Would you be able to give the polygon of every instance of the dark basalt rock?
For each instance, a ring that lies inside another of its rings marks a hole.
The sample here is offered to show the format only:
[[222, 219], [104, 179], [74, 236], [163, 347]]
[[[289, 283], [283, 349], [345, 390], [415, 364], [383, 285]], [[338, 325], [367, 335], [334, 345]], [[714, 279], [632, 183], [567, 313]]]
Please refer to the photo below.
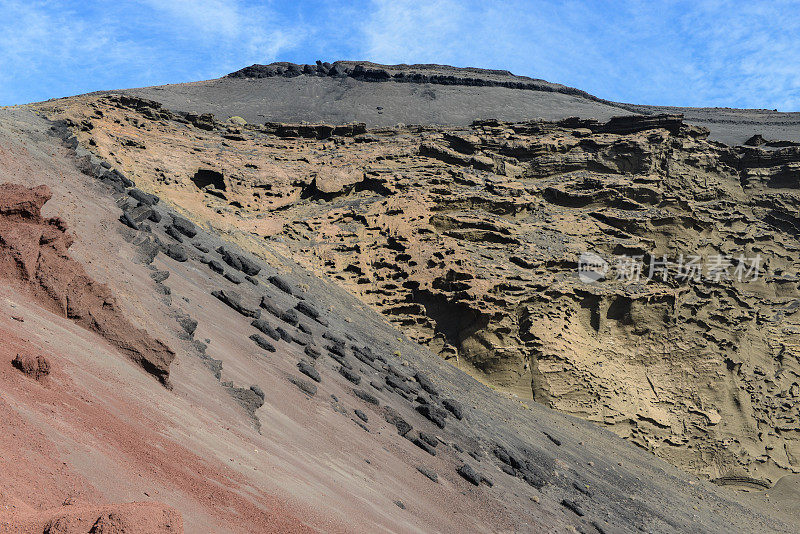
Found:
[[168, 271], [163, 271], [157, 270], [150, 274], [151, 279], [153, 279], [156, 283], [160, 283], [166, 280], [170, 276], [170, 272]]
[[524, 467], [522, 461], [512, 454], [506, 448], [501, 445], [497, 444], [493, 451], [494, 455], [503, 463], [515, 469], [521, 469]]
[[557, 438], [547, 432], [543, 432], [547, 438], [557, 446], [561, 446], [561, 440]]
[[242, 302], [242, 298], [240, 294], [234, 291], [226, 290], [216, 290], [212, 291], [212, 295], [217, 298], [242, 315], [247, 316], [245, 317], [259, 318], [260, 314], [260, 309], [247, 305]]
[[311, 330], [308, 326], [303, 323], [298, 323], [297, 327], [299, 331], [304, 333], [310, 336], [312, 335], [312, 331]]
[[425, 432], [420, 432], [419, 435], [420, 439], [435, 449], [437, 447], [439, 442], [435, 435]]
[[288, 324], [292, 326], [297, 326], [299, 319], [296, 311], [290, 308], [281, 314], [281, 319]]
[[362, 411], [358, 409], [354, 410], [355, 415], [364, 422], [368, 422], [368, 416]]
[[297, 365], [299, 370], [304, 374], [313, 380], [317, 382], [321, 382], [321, 378], [319, 373], [312, 364], [302, 359]]
[[458, 420], [462, 420], [463, 416], [463, 409], [461, 404], [457, 400], [447, 398], [442, 401], [442, 405]]
[[384, 406], [384, 417], [386, 421], [396, 427], [399, 435], [406, 436], [413, 428], [396, 410], [389, 406]]
[[128, 191], [128, 195], [135, 199], [143, 204], [150, 206], [157, 204], [159, 202], [159, 198], [155, 195], [150, 194], [140, 190], [136, 188], [133, 188]]
[[351, 370], [341, 366], [338, 370], [339, 373], [349, 381], [357, 385], [361, 383], [361, 377], [355, 372]]
[[110, 184], [116, 184], [124, 188], [133, 187], [135, 184], [123, 174], [119, 170], [114, 169], [103, 173], [100, 179], [104, 182]]
[[310, 336], [303, 335], [298, 333], [299, 334], [291, 334], [292, 342], [304, 347], [308, 345], [314, 341]]
[[289, 381], [295, 385], [301, 390], [310, 396], [315, 396], [318, 390], [317, 386], [310, 382], [304, 379], [290, 375], [288, 378]]
[[255, 342], [259, 347], [269, 352], [276, 352], [276, 348], [272, 344], [259, 334], [252, 334], [249, 338]]
[[377, 406], [379, 405], [379, 401], [376, 397], [365, 391], [357, 388], [353, 388], [353, 392], [355, 396], [368, 403]]
[[225, 272], [227, 273], [224, 273], [224, 277], [231, 282], [237, 285], [241, 284], [243, 280], [234, 274], [229, 272]]
[[417, 466], [416, 469], [423, 475], [429, 479], [434, 482], [438, 482], [438, 475], [433, 471], [432, 470], [425, 467]]
[[427, 376], [419, 372], [415, 373], [415, 378], [419, 384], [422, 389], [428, 393], [433, 396], [438, 396], [438, 391], [430, 380]]
[[256, 328], [263, 333], [267, 335], [276, 341], [281, 339], [281, 337], [277, 331], [269, 324], [269, 322], [263, 319], [256, 319], [250, 323], [251, 325]]
[[572, 487], [581, 493], [587, 496], [588, 497], [593, 497], [593, 492], [584, 484], [576, 481], [572, 483]]
[[311, 305], [304, 301], [299, 301], [295, 308], [298, 312], [302, 313], [315, 320], [320, 316], [320, 313]]
[[250, 388], [253, 393], [257, 396], [263, 401], [265, 399], [265, 395], [262, 389], [257, 385], [252, 385]]
[[346, 345], [346, 344], [345, 340], [328, 331], [327, 331], [322, 334], [323, 338], [327, 339], [333, 343], [337, 345], [341, 345], [342, 346]]
[[160, 223], [162, 219], [162, 215], [157, 211], [153, 209], [151, 209], [147, 218], [151, 221], [155, 223]]
[[483, 477], [474, 470], [469, 464], [464, 464], [457, 469], [458, 474], [466, 480], [475, 486], [479, 486], [481, 481], [482, 481]]
[[189, 220], [177, 215], [172, 215], [172, 225], [176, 230], [182, 234], [187, 237], [192, 238], [196, 236], [198, 231], [196, 226]]
[[412, 443], [426, 452], [432, 456], [436, 456], [436, 450], [427, 442], [423, 440], [418, 437], [411, 439]]
[[363, 361], [372, 362], [376, 359], [372, 351], [369, 347], [360, 347], [353, 345], [351, 348], [354, 355], [361, 356], [358, 358]]
[[134, 230], [140, 230], [140, 228], [136, 221], [133, 218], [129, 212], [123, 212], [119, 219], [122, 223]]
[[164, 253], [169, 257], [176, 261], [181, 262], [186, 262], [188, 259], [188, 255], [185, 250], [184, 247], [176, 243], [172, 243], [164, 248]]
[[177, 319], [179, 324], [184, 331], [189, 337], [193, 336], [198, 324], [198, 322], [186, 314], [182, 314]]
[[340, 355], [339, 353], [329, 352], [329, 356], [343, 367], [343, 368], [351, 370], [353, 369], [353, 365], [348, 361], [346, 357]]
[[174, 227], [170, 226], [165, 231], [166, 234], [175, 240], [180, 243], [183, 243], [183, 236]]
[[268, 278], [269, 282], [282, 291], [290, 295], [295, 295], [293, 289], [289, 283], [279, 276], [273, 275]]
[[224, 274], [224, 268], [222, 264], [215, 260], [211, 260], [208, 264], [209, 268], [216, 273], [220, 274]]
[[272, 300], [272, 299], [266, 296], [263, 296], [260, 303], [260, 307], [264, 309], [272, 315], [277, 318], [281, 317], [282, 313], [276, 304]]
[[254, 276], [260, 272], [261, 268], [253, 261], [246, 257], [236, 253], [222, 245], [216, 251], [221, 254], [223, 261], [236, 270], [241, 271], [247, 275]]
[[259, 274], [261, 267], [252, 260], [244, 256], [239, 256], [239, 260], [242, 266], [241, 270], [248, 276], [255, 276]]
[[275, 330], [279, 335], [282, 340], [288, 343], [292, 342], [293, 338], [292, 337], [287, 331], [280, 327], [276, 327]]
[[344, 345], [334, 344], [329, 344], [325, 346], [326, 350], [332, 354], [336, 355], [340, 357], [346, 357], [345, 349]]
[[416, 407], [416, 410], [425, 417], [442, 429], [445, 427], [446, 423], [447, 412], [432, 405], [421, 405]]
[[315, 360], [319, 358], [321, 354], [319, 350], [315, 347], [311, 345], [307, 345], [304, 350], [304, 353]]
[[574, 501], [565, 498], [561, 502], [562, 506], [570, 510], [582, 518], [585, 514], [581, 507]]

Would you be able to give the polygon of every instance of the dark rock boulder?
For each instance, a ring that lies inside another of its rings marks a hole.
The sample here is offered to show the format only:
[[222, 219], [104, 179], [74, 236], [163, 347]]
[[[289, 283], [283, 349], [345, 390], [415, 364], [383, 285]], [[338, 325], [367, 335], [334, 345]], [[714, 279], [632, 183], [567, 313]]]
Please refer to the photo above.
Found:
[[404, 436], [414, 428], [393, 408], [389, 406], [384, 406], [384, 417], [386, 421], [396, 427], [399, 435]]
[[355, 372], [345, 367], [340, 367], [338, 370], [339, 373], [349, 381], [356, 385], [360, 384], [361, 380], [361, 376]]
[[25, 374], [36, 380], [40, 380], [50, 374], [50, 362], [42, 355], [17, 354], [15, 358], [12, 361], [12, 366]]
[[260, 316], [260, 310], [243, 302], [240, 294], [234, 291], [226, 290], [217, 290], [212, 291], [212, 295], [217, 298], [242, 315], [258, 319]]
[[438, 475], [432, 470], [428, 468], [419, 466], [415, 468], [423, 475], [430, 480], [434, 482], [438, 482]]
[[188, 259], [188, 255], [184, 247], [177, 243], [173, 243], [168, 245], [164, 249], [164, 253], [169, 257], [176, 261], [181, 262], [186, 262]]
[[276, 341], [281, 339], [279, 333], [272, 327], [268, 321], [259, 318], [251, 322], [251, 325], [256, 328], [263, 333], [267, 335]]
[[295, 307], [297, 311], [315, 320], [320, 316], [320, 313], [311, 305], [304, 301], [300, 301]]
[[224, 274], [224, 268], [222, 264], [215, 260], [211, 260], [208, 264], [209, 268], [214, 272], [220, 274]]
[[280, 327], [276, 327], [275, 330], [278, 334], [282, 340], [288, 343], [292, 342], [293, 339], [291, 335], [284, 329]]
[[415, 379], [419, 384], [422, 389], [428, 393], [433, 396], [438, 396], [438, 391], [430, 380], [427, 376], [419, 372], [415, 373]]
[[445, 427], [446, 423], [447, 412], [435, 406], [427, 404], [429, 405], [421, 405], [416, 407], [416, 410], [425, 417], [442, 429]]
[[183, 236], [174, 227], [170, 226], [170, 227], [166, 228], [165, 233], [179, 243], [183, 243]]
[[365, 391], [357, 388], [353, 388], [353, 392], [355, 396], [368, 403], [377, 406], [379, 405], [379, 401], [376, 397]]
[[462, 420], [463, 416], [463, 409], [461, 404], [457, 401], [453, 399], [449, 398], [442, 401], [442, 405], [458, 420]]
[[562, 506], [568, 509], [580, 517], [583, 517], [585, 514], [584, 510], [574, 501], [566, 498], [561, 501]]
[[411, 438], [412, 443], [426, 452], [432, 456], [436, 456], [436, 450], [427, 442], [418, 437]]
[[466, 480], [475, 486], [479, 486], [483, 478], [480, 474], [475, 471], [469, 464], [464, 464], [457, 469], [458, 474]]
[[255, 342], [259, 347], [269, 352], [276, 352], [276, 348], [267, 340], [259, 334], [252, 334], [249, 338]]
[[297, 365], [300, 372], [301, 372], [316, 382], [321, 382], [321, 378], [319, 373], [313, 365], [305, 360], [301, 360]]
[[140, 190], [136, 188], [133, 188], [128, 191], [128, 195], [143, 204], [150, 206], [157, 204], [160, 198], [155, 195], [150, 194]]
[[268, 312], [276, 318], [280, 318], [282, 314], [281, 310], [279, 308], [269, 296], [263, 296], [260, 303], [260, 307]]
[[224, 278], [237, 285], [241, 284], [242, 283], [242, 279], [234, 274], [235, 273], [227, 272], [225, 273], [224, 274]]
[[257, 275], [261, 269], [253, 260], [234, 252], [225, 246], [221, 246], [216, 251], [221, 254], [223, 261], [233, 268], [246, 274], [246, 275], [253, 276]]
[[288, 380], [309, 396], [315, 396], [318, 390], [317, 386], [310, 382], [304, 379], [290, 375], [288, 378]]
[[172, 226], [179, 232], [187, 237], [192, 238], [196, 236], [198, 231], [196, 226], [189, 220], [177, 215], [172, 215]]
[[290, 295], [295, 295], [294, 291], [290, 284], [285, 280], [277, 275], [273, 275], [268, 278], [269, 282], [282, 291]]
[[140, 230], [138, 223], [134, 219], [129, 212], [126, 211], [122, 213], [119, 219], [122, 223], [134, 230]]
[[292, 326], [297, 326], [299, 319], [297, 313], [294, 309], [290, 309], [285, 311], [281, 315], [281, 319], [286, 323]]

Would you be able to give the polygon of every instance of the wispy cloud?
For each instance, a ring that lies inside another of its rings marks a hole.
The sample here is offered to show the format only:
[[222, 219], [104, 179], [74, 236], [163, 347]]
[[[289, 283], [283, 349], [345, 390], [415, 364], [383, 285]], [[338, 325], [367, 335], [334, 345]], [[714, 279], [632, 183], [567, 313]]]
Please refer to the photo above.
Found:
[[617, 101], [674, 105], [757, 107], [800, 110], [800, 16], [800, 0], [757, 1], [683, 0], [657, 2], [641, 0], [498, 0], [491, 2], [472, 0], [295, 0], [291, 2], [253, 0], [0, 0], [0, 104], [18, 103], [101, 89], [169, 83], [211, 78], [256, 62], [364, 59], [387, 63], [436, 63], [504, 69], [577, 87]]
[[365, 54], [377, 62], [434, 62], [507, 68], [517, 73], [572, 85], [609, 99], [641, 103], [705, 106], [769, 107], [787, 110], [800, 110], [800, 16], [800, 1], [756, 2], [683, 1], [675, 2], [518, 1], [480, 2], [474, 0], [419, 2], [399, 0], [376, 0], [372, 17], [363, 24], [368, 39]]
[[19, 103], [101, 89], [179, 82], [215, 77], [251, 63], [275, 61], [282, 51], [297, 44], [304, 33], [260, 2], [252, 3], [236, 0], [126, 0], [91, 3], [76, 1], [24, 0], [0, 0], [0, 104]]

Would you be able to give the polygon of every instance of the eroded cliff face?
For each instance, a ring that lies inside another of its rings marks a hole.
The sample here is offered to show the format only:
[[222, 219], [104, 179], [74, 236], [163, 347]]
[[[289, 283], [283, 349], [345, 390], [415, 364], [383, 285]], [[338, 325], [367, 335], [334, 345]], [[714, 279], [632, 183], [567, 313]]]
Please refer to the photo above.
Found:
[[[798, 311], [800, 148], [732, 148], [708, 140], [704, 130], [684, 124], [679, 116], [626, 117], [604, 123], [588, 120], [512, 123], [481, 121], [467, 128], [403, 127], [367, 131], [362, 125], [250, 125], [166, 111], [157, 104], [121, 95], [65, 99], [42, 107], [49, 117], [66, 121], [84, 146], [196, 221], [236, 236], [262, 236], [317, 273], [330, 276], [431, 350], [503, 392], [535, 400], [598, 423], [680, 467], [728, 483], [752, 485], [800, 471]], [[698, 279], [677, 276], [677, 265], [648, 279], [648, 267], [665, 257], [673, 262], [699, 255], [704, 269]], [[594, 253], [613, 266], [599, 281], [584, 282], [577, 274], [582, 253]], [[640, 257], [644, 267], [640, 280], [623, 279], [614, 268], [622, 257]], [[754, 258], [760, 258], [758, 276], [736, 276]], [[709, 276], [708, 266], [721, 256], [725, 273]]]

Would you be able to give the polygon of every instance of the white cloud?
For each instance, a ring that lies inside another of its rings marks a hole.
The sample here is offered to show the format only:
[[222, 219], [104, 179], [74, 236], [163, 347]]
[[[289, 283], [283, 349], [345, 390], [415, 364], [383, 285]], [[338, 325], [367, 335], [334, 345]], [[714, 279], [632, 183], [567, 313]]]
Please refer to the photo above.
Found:
[[364, 55], [378, 62], [431, 62], [499, 68], [578, 87], [606, 98], [638, 103], [782, 108], [800, 110], [800, 16], [800, 2], [789, 0], [774, 2], [727, 2], [709, 1], [656, 3], [631, 0], [612, 3], [587, 1], [579, 2], [506, 0], [482, 3], [474, 0], [419, 2], [407, 0], [374, 0], [372, 14], [362, 26], [366, 39]]
[[138, 2], [170, 18], [169, 24], [177, 31], [185, 31], [189, 25], [193, 31], [201, 31], [208, 35], [221, 35], [227, 37], [236, 37], [241, 34], [244, 24], [239, 3], [232, 0], [140, 0]]
[[278, 20], [273, 12], [259, 3], [250, 3], [234, 0], [125, 0], [97, 3], [45, 0], [0, 0], [0, 104], [23, 102], [101, 89], [189, 81], [219, 76], [251, 63], [274, 61], [287, 48], [295, 45], [304, 34], [300, 29]]

